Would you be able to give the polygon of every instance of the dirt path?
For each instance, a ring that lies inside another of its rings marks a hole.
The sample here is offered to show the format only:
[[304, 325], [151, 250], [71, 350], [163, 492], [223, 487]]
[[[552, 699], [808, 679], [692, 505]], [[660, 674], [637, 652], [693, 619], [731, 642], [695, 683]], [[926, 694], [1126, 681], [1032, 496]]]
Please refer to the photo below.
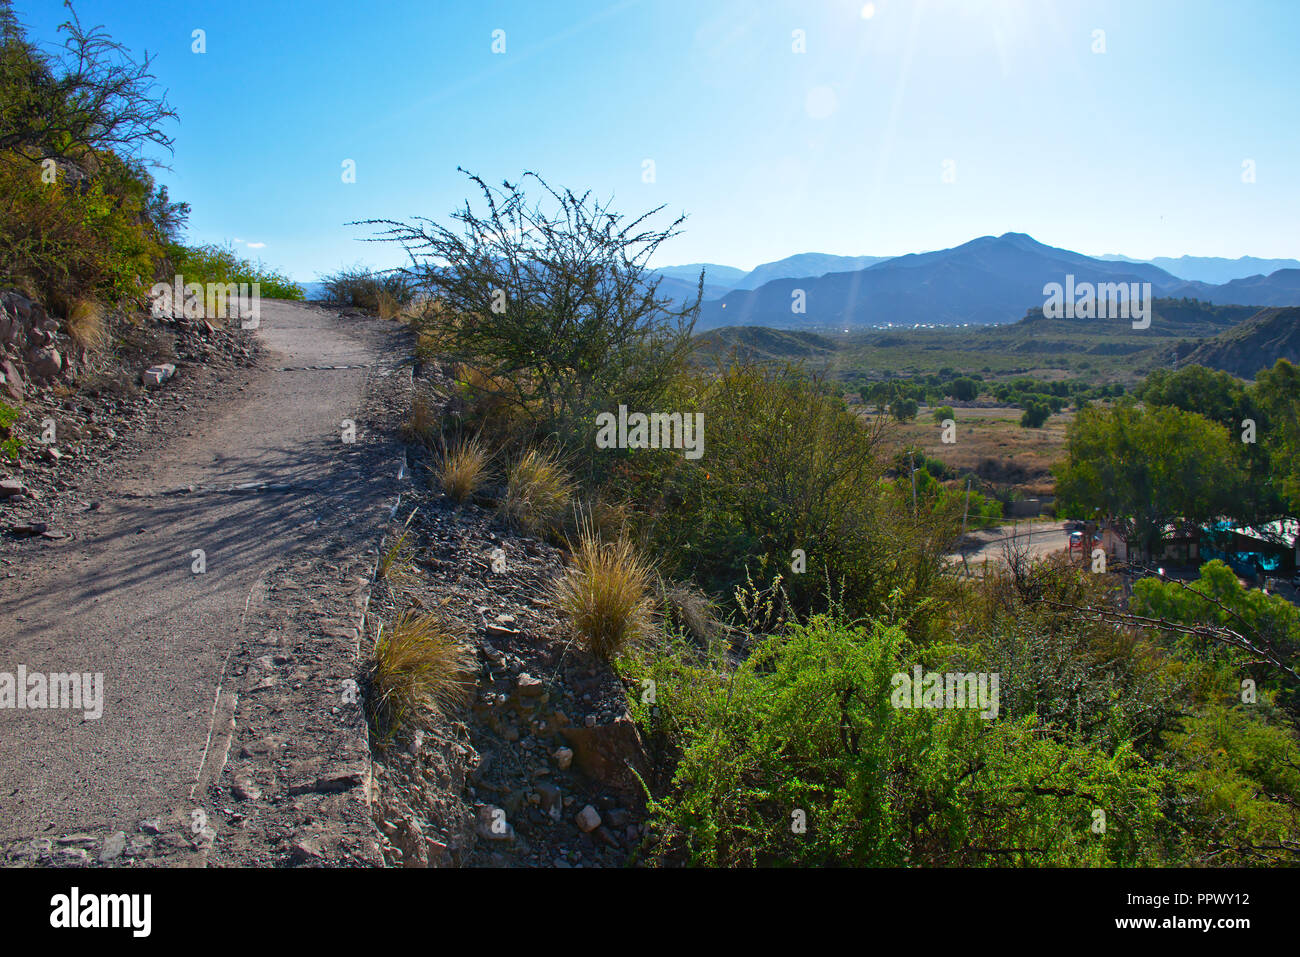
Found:
[[177, 813], [221, 771], [236, 705], [229, 668], [235, 649], [248, 641], [250, 603], [256, 605], [270, 569], [311, 551], [344, 530], [378, 529], [397, 495], [397, 449], [343, 441], [343, 419], [354, 419], [361, 430], [368, 383], [397, 371], [402, 352], [384, 350], [394, 324], [339, 317], [325, 308], [264, 301], [259, 336], [271, 353], [245, 385], [232, 386], [185, 422], [187, 433], [161, 439], [152, 453], [125, 464], [96, 492], [103, 506], [80, 515], [67, 544], [32, 543], [32, 560], [17, 577], [0, 580], [0, 672], [103, 674], [102, 717], [87, 718], [83, 709], [0, 710], [0, 841], [85, 831], [139, 833], [141, 821]]

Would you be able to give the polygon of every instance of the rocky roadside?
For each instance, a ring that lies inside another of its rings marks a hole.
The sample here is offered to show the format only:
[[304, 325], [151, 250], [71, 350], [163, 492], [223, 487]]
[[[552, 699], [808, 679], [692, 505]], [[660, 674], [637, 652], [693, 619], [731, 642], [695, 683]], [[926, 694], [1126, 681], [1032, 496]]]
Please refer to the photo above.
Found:
[[[0, 455], [0, 574], [14, 577], [29, 554], [23, 542], [31, 537], [56, 542], [71, 537], [76, 519], [92, 518], [119, 462], [146, 456], [173, 435], [187, 432], [187, 419], [208, 407], [213, 397], [243, 390], [265, 356], [250, 330], [214, 326], [201, 320], [143, 320], [139, 325], [117, 318], [114, 329], [122, 348], [108, 358], [70, 347], [41, 307], [12, 292], [0, 293], [0, 340], [8, 349], [0, 363], [5, 399], [18, 408], [15, 430], [26, 439], [14, 459]], [[23, 365], [19, 345], [24, 342], [38, 343], [27, 356], [57, 355], [59, 368], [47, 367], [48, 376], [35, 375], [38, 364]], [[150, 368], [166, 366], [172, 372], [163, 383], [152, 383], [145, 375]]]
[[[431, 457], [421, 445], [407, 446], [416, 484], [391, 525], [389, 542], [409, 519], [409, 543], [414, 555], [412, 580], [393, 587], [381, 581], [374, 594], [371, 614], [388, 623], [409, 608], [436, 610], [455, 625], [472, 647], [479, 667], [472, 705], [434, 729], [374, 750], [376, 811], [386, 861], [396, 866], [581, 867], [626, 866], [636, 863], [647, 837], [643, 791], [638, 776], [648, 781], [648, 760], [638, 731], [628, 714], [625, 684], [610, 666], [581, 651], [549, 602], [550, 589], [565, 565], [561, 551], [546, 542], [514, 532], [500, 522], [494, 510], [470, 503], [459, 507], [428, 482]], [[446, 401], [450, 379], [435, 369], [425, 369], [417, 381], [420, 391]]]

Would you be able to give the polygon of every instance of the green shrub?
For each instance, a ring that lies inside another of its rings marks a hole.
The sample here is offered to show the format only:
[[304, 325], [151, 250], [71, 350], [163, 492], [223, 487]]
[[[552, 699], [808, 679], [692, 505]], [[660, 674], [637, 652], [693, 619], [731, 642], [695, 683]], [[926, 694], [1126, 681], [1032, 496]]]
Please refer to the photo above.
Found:
[[0, 155], [0, 284], [23, 289], [41, 301], [64, 310], [75, 298], [97, 299], [115, 303], [125, 300], [143, 300], [163, 252], [160, 236], [145, 214], [152, 181], [110, 153], [85, 159], [95, 175], [79, 184], [69, 182], [62, 172], [54, 182], [42, 182], [40, 167], [9, 153]]
[[[631, 708], [656, 734], [666, 736], [681, 756], [667, 794], [652, 800], [653, 822], [663, 836], [656, 849], [657, 860], [717, 866], [936, 865], [1127, 865], [1163, 862], [1177, 839], [1161, 813], [1169, 777], [1123, 746], [1111, 754], [1041, 736], [1034, 720], [985, 719], [977, 709], [895, 708], [893, 677], [919, 662], [900, 628], [878, 624], [856, 629], [833, 617], [819, 617], [762, 642], [728, 678], [721, 657], [704, 661], [684, 645], [659, 651], [644, 673], [656, 682], [656, 714], [631, 694]], [[1096, 808], [1108, 814], [1105, 833], [1093, 832]], [[962, 663], [947, 661], [943, 671], [971, 671]]]
[[11, 460], [16, 460], [22, 445], [21, 439], [14, 433], [13, 426], [20, 414], [15, 409], [0, 401], [0, 454]]
[[1052, 406], [1046, 402], [1034, 399], [1027, 402], [1019, 424], [1025, 428], [1041, 428], [1045, 423], [1052, 413]]
[[169, 259], [177, 274], [181, 275], [185, 283], [259, 283], [259, 297], [300, 301], [304, 298], [304, 290], [282, 273], [264, 265], [241, 257], [232, 246], [208, 245], [192, 247], [172, 243], [168, 249]]

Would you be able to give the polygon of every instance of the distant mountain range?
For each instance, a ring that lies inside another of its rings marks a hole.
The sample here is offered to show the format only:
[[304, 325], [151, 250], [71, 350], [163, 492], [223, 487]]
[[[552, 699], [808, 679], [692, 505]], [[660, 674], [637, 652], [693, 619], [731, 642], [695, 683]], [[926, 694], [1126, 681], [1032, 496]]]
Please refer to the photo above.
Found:
[[1021, 232], [985, 237], [948, 249], [879, 260], [867, 266], [813, 276], [777, 278], [752, 289], [737, 286], [716, 299], [706, 296], [697, 327], [700, 331], [730, 325], [758, 325], [781, 329], [832, 330], [867, 326], [928, 324], [942, 326], [1014, 322], [1045, 301], [1044, 287], [1073, 275], [1075, 283], [1150, 283], [1152, 296], [1198, 299], [1214, 303], [1259, 306], [1300, 305], [1300, 270], [1282, 269], [1271, 275], [1236, 279], [1220, 285], [1183, 279], [1153, 264], [1116, 259], [1099, 259], [1040, 243]]
[[[1045, 305], [1044, 287], [1073, 276], [1074, 283], [1151, 283], [1151, 295], [1173, 299], [1194, 299], [1213, 304], [1264, 307], [1300, 306], [1300, 261], [1246, 257], [1234, 260], [1189, 256], [1138, 261], [1111, 254], [1095, 257], [1045, 245], [1022, 233], [985, 236], [949, 249], [892, 257], [802, 253], [748, 271], [709, 262], [657, 268], [660, 294], [678, 303], [693, 302], [702, 270], [704, 274], [703, 301], [696, 331], [732, 326], [764, 326], [772, 329], [840, 332], [872, 327], [925, 325], [940, 326], [984, 325], [1014, 322]], [[303, 283], [309, 299], [324, 295], [321, 282]]]
[[1264, 259], [1246, 256], [1236, 259], [1184, 256], [1178, 258], [1158, 257], [1148, 260], [1140, 260], [1121, 255], [1107, 254], [1094, 258], [1110, 261], [1144, 262], [1156, 266], [1181, 279], [1212, 284], [1221, 284], [1258, 275], [1268, 275], [1282, 269], [1300, 269], [1300, 260], [1290, 259]]

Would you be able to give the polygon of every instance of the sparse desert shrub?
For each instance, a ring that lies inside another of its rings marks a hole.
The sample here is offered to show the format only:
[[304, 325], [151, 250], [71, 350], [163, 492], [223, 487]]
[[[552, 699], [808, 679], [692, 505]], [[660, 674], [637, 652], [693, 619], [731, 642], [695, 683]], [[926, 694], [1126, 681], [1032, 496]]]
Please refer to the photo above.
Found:
[[112, 154], [96, 158], [96, 176], [73, 184], [62, 176], [53, 183], [43, 183], [40, 168], [8, 154], [0, 156], [0, 266], [0, 284], [22, 289], [48, 304], [65, 304], [80, 296], [101, 298], [111, 302], [142, 297], [164, 250], [154, 229], [145, 216], [150, 186], [147, 175], [128, 167]]
[[1050, 416], [1052, 412], [1051, 406], [1045, 402], [1037, 400], [1029, 400], [1022, 415], [1020, 425], [1025, 428], [1041, 428]]
[[394, 318], [414, 300], [414, 290], [409, 280], [399, 271], [377, 271], [366, 267], [355, 266], [344, 268], [333, 274], [321, 278], [327, 300], [335, 303], [376, 312], [384, 318]]
[[462, 442], [454, 449], [444, 449], [436, 474], [443, 491], [459, 504], [463, 504], [484, 482], [491, 457], [479, 436]]
[[[409, 222], [371, 220], [364, 223], [381, 229], [378, 239], [399, 243], [412, 258], [408, 273], [443, 306], [423, 313], [416, 322], [438, 342], [449, 360], [478, 364], [494, 374], [510, 370], [517, 390], [505, 396], [541, 435], [557, 435], [574, 449], [596, 412], [624, 402], [632, 408], [654, 408], [667, 383], [684, 368], [699, 300], [680, 307], [657, 291], [660, 280], [646, 264], [658, 247], [677, 233], [680, 219], [658, 230], [648, 223], [654, 212], [627, 218], [587, 194], [555, 189], [531, 172], [520, 181], [497, 189], [470, 174], [485, 203], [478, 212], [469, 202], [452, 214], [450, 226], [419, 217]], [[536, 184], [541, 199], [527, 196], [523, 183]]]
[[585, 530], [589, 531], [602, 541], [614, 541], [629, 534], [632, 524], [632, 515], [629, 507], [621, 504], [614, 504], [603, 498], [598, 496], [580, 501], [568, 512], [566, 534], [572, 538], [577, 538]]
[[502, 510], [507, 518], [531, 534], [542, 534], [558, 528], [572, 499], [574, 490], [573, 483], [557, 451], [553, 449], [545, 450], [534, 448], [524, 453], [510, 469]]
[[16, 409], [0, 401], [0, 455], [11, 460], [17, 459], [23, 441], [14, 433], [13, 426], [19, 415]]
[[715, 614], [714, 604], [705, 593], [693, 585], [671, 581], [658, 576], [656, 591], [659, 616], [667, 630], [685, 635], [702, 644], [707, 644], [718, 632], [721, 626]]
[[371, 725], [381, 746], [387, 745], [404, 732], [428, 727], [439, 717], [447, 714], [467, 700], [474, 688], [473, 655], [461, 642], [459, 634], [439, 615], [408, 610], [378, 637], [366, 670], [366, 706]]
[[652, 571], [639, 555], [629, 539], [622, 538], [614, 542], [604, 542], [586, 528], [573, 551], [571, 563], [555, 587], [555, 601], [562, 614], [567, 618], [584, 647], [597, 657], [608, 660], [627, 644], [646, 636], [651, 630], [653, 603], [649, 591]]
[[99, 303], [86, 299], [77, 299], [69, 308], [66, 323], [66, 330], [73, 343], [90, 351], [100, 352], [108, 345], [109, 337], [104, 312]]
[[432, 449], [439, 430], [439, 421], [430, 399], [422, 393], [417, 393], [413, 400], [410, 414], [400, 427], [400, 434], [404, 441], [414, 444], [419, 444]]
[[380, 289], [376, 297], [376, 310], [380, 318], [390, 320], [397, 318], [401, 313], [401, 306], [396, 297], [388, 290]]
[[419, 509], [411, 511], [401, 531], [381, 554], [376, 566], [375, 581], [382, 581], [395, 591], [412, 580], [415, 553], [410, 543], [410, 525]]

